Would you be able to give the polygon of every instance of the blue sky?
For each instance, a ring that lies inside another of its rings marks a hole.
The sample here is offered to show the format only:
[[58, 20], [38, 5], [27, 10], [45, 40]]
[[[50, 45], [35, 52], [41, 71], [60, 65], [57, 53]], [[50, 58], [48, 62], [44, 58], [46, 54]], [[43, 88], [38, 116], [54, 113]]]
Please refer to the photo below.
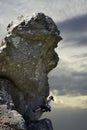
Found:
[[[14, 0], [16, 1], [8, 0], [0, 0], [0, 37], [3, 38], [6, 34], [6, 28], [9, 23], [16, 20], [18, 16], [23, 15], [25, 17], [29, 16], [30, 18], [34, 13], [41, 12], [42, 12], [51, 17], [57, 25], [61, 33], [59, 34], [62, 36], [63, 40], [58, 44], [58, 48], [55, 49], [58, 54], [60, 58], [60, 60], [57, 67], [49, 73], [49, 83], [51, 92], [54, 96], [55, 97], [54, 108], [52, 113], [47, 115], [47, 116], [51, 117], [54, 124], [55, 129], [64, 130], [68, 130], [66, 129], [73, 130], [77, 130], [77, 128], [80, 130], [87, 130], [86, 119], [87, 121], [87, 68], [87, 0]], [[59, 125], [54, 121], [54, 117], [56, 114], [56, 120], [60, 121], [60, 125]], [[78, 123], [75, 123], [75, 129], [73, 124], [73, 120], [74, 120]], [[74, 119], [77, 117], [76, 116], [76, 112], [78, 117], [78, 121]], [[69, 125], [71, 122], [71, 127], [70, 128], [65, 125]], [[72, 113], [70, 115], [68, 112], [68, 110]], [[67, 115], [68, 113], [68, 118], [67, 119]], [[72, 119], [72, 122], [69, 120]], [[64, 122], [68, 123], [64, 124]], [[79, 115], [78, 113], [79, 110]], [[64, 114], [67, 113], [66, 115]], [[83, 117], [84, 114], [84, 119]]]

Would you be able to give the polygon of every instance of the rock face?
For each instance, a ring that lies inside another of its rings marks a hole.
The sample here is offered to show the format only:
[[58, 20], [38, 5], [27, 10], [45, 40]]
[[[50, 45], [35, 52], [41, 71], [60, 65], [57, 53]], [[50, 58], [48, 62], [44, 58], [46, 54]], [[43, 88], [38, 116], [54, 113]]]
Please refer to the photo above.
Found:
[[[42, 113], [42, 112], [33, 113], [33, 111], [32, 110], [44, 104], [45, 104], [47, 96], [49, 95], [49, 87], [47, 73], [51, 70], [56, 66], [59, 59], [57, 55], [54, 50], [57, 46], [57, 43], [62, 39], [59, 35], [59, 31], [57, 27], [53, 21], [50, 17], [46, 16], [42, 13], [38, 13], [37, 16], [31, 18], [31, 20], [27, 22], [25, 20], [13, 29], [10, 36], [6, 37], [5, 38], [5, 42], [7, 46], [0, 54], [0, 78], [1, 76], [0, 85], [0, 94], [1, 101], [2, 103], [2, 99], [4, 103], [0, 105], [5, 105], [6, 103], [8, 110], [9, 108], [11, 112], [12, 106], [11, 104], [13, 104], [15, 110], [17, 110], [23, 117], [26, 123], [26, 124], [30, 124], [31, 120], [38, 120]], [[39, 122], [38, 125], [40, 124]]]
[[11, 82], [5, 79], [0, 79], [0, 130], [10, 130], [11, 127], [11, 130], [25, 130], [26, 126], [25, 128], [25, 121], [22, 116], [23, 115], [19, 114], [15, 109], [14, 111], [14, 106], [13, 99], [11, 98], [14, 98], [10, 95], [14, 95], [16, 96], [15, 94], [16, 92], [14, 88], [13, 89], [13, 84], [9, 83]]
[[34, 122], [31, 122], [31, 125], [29, 127], [30, 130], [53, 130], [52, 124], [50, 120], [48, 119], [42, 119], [42, 120]]

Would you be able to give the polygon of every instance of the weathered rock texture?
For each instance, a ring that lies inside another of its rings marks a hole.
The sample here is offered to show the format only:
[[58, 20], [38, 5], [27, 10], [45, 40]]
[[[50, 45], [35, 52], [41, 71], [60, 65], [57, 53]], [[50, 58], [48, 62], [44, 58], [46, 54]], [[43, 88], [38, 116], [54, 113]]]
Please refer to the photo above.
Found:
[[30, 130], [53, 130], [52, 124], [50, 120], [48, 119], [43, 119], [38, 121], [32, 122], [31, 121], [31, 125], [29, 127]]
[[59, 59], [57, 55], [54, 50], [57, 46], [57, 43], [62, 39], [59, 35], [59, 31], [57, 27], [51, 18], [41, 13], [38, 13], [36, 17], [31, 18], [31, 20], [26, 23], [26, 21], [24, 21], [17, 26], [12, 30], [11, 35], [5, 38], [5, 42], [7, 46], [2, 52], [0, 55], [0, 75], [1, 79], [0, 88], [0, 94], [1, 100], [4, 100], [4, 105], [6, 104], [9, 110], [13, 109], [12, 108], [11, 104], [14, 104], [14, 109], [18, 111], [23, 117], [26, 123], [27, 124], [28, 124], [33, 120], [38, 120], [42, 113], [41, 112], [33, 113], [33, 111], [32, 110], [43, 104], [45, 104], [46, 99], [49, 94], [49, 89], [47, 73], [55, 67], [56, 67], [57, 63]]

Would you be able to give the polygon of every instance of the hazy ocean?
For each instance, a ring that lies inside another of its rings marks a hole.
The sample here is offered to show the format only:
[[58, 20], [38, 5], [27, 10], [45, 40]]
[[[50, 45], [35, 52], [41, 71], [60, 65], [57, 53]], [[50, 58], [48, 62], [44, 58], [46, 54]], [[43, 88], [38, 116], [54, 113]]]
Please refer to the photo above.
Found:
[[53, 126], [54, 130], [87, 130], [87, 112], [86, 108], [85, 111], [83, 108], [83, 110], [76, 108], [78, 109], [64, 108], [66, 109], [62, 108], [64, 109], [54, 109], [50, 112], [44, 113], [42, 117], [43, 118], [50, 118], [53, 124]]

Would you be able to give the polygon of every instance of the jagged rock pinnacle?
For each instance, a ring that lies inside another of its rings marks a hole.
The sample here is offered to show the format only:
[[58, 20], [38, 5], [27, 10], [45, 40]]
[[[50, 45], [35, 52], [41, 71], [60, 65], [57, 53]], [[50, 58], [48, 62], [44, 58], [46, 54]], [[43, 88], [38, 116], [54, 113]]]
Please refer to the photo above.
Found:
[[[5, 38], [5, 42], [7, 46], [0, 54], [0, 77], [10, 81], [12, 85], [12, 87], [11, 88], [8, 84], [5, 89], [6, 89], [7, 93], [9, 93], [13, 99], [14, 105], [18, 112], [24, 117], [25, 121], [28, 120], [36, 120], [40, 117], [41, 113], [36, 114], [33, 114], [32, 109], [45, 103], [46, 98], [49, 94], [49, 87], [47, 74], [50, 71], [57, 65], [59, 59], [57, 54], [56, 54], [54, 50], [57, 46], [58, 42], [62, 39], [59, 34], [61, 34], [60, 33], [57, 27], [54, 22], [50, 17], [46, 16], [42, 13], [38, 13], [37, 16], [33, 17], [27, 22], [25, 20], [18, 25], [14, 28], [13, 29], [10, 36], [6, 37]], [[12, 90], [16, 91], [17, 92], [13, 94]], [[14, 98], [18, 96], [18, 100]]]

